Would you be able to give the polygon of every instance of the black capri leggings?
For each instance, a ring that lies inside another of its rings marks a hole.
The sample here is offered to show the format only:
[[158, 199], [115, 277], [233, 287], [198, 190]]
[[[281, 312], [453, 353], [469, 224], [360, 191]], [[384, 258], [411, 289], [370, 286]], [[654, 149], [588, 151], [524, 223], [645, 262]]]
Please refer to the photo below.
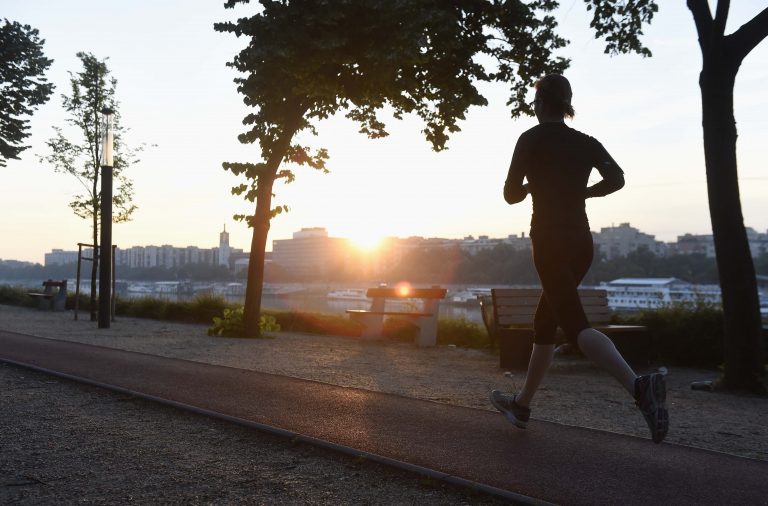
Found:
[[534, 262], [543, 290], [534, 319], [535, 343], [545, 345], [554, 344], [557, 327], [562, 327], [568, 341], [575, 344], [579, 332], [590, 327], [585, 314], [579, 297], [577, 288], [589, 269], [593, 259], [593, 243], [591, 233], [588, 228], [549, 228], [532, 230], [531, 235]]

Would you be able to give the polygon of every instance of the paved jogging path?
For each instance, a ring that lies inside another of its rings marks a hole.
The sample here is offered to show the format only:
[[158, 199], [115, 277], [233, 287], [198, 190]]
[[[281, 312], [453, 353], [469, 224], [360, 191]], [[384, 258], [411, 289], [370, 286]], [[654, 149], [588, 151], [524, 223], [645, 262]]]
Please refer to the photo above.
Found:
[[768, 504], [768, 463], [694, 448], [668, 444], [654, 445], [651, 440], [533, 420], [528, 430], [517, 430], [496, 413], [263, 373], [0, 331], [0, 360], [30, 365], [207, 410], [410, 464], [538, 500], [562, 504]]

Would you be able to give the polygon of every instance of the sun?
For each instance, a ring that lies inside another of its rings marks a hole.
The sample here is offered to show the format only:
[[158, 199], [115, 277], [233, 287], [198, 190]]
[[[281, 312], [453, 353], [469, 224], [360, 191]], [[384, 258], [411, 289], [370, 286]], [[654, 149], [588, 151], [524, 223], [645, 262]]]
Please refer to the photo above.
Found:
[[353, 246], [358, 249], [365, 252], [372, 252], [378, 249], [381, 245], [383, 238], [372, 231], [370, 232], [360, 232], [351, 237], [350, 240]]

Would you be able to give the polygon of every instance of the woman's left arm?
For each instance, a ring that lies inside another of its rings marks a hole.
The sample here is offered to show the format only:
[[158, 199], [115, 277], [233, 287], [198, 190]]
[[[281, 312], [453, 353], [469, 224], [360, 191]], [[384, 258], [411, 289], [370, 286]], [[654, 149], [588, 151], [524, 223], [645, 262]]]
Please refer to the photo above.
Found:
[[586, 189], [585, 198], [589, 198], [606, 196], [619, 190], [625, 185], [624, 172], [607, 151], [598, 141], [595, 141], [596, 145], [595, 149], [594, 166], [602, 176], [602, 180]]

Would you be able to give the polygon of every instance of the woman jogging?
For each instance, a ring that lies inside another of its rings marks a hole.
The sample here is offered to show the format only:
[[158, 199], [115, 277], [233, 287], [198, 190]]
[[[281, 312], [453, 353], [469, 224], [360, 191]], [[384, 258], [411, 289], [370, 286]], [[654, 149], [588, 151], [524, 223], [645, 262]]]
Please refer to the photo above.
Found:
[[[518, 394], [506, 394], [494, 389], [490, 397], [491, 403], [519, 428], [526, 428], [530, 415], [530, 403], [553, 359], [556, 329], [560, 326], [571, 346], [577, 346], [585, 356], [610, 373], [634, 397], [651, 431], [653, 441], [660, 444], [668, 430], [668, 414], [665, 404], [666, 389], [663, 375], [658, 373], [638, 377], [625, 361], [609, 338], [600, 332], [590, 327], [581, 304], [577, 288], [590, 267], [593, 256], [593, 243], [585, 208], [585, 199], [604, 196], [617, 191], [624, 186], [623, 172], [598, 140], [566, 126], [564, 117], [573, 118], [571, 85], [562, 75], [546, 75], [535, 84], [536, 93], [533, 107], [539, 124], [521, 135], [515, 148], [504, 189], [504, 198], [510, 204], [521, 202], [530, 193], [533, 200], [533, 211], [530, 234], [534, 262], [543, 290], [534, 319], [534, 343], [524, 385]], [[588, 187], [588, 177], [594, 167], [603, 176], [600, 182]]]

